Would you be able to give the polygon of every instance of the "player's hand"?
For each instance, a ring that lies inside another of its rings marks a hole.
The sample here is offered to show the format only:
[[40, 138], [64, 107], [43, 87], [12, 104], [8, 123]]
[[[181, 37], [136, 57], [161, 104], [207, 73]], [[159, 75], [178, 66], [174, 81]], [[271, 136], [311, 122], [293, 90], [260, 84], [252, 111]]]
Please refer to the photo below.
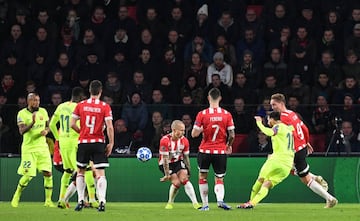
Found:
[[160, 182], [165, 182], [171, 179], [171, 176], [170, 175], [167, 175], [163, 176], [161, 179], [160, 177]]
[[232, 146], [227, 145], [226, 150], [226, 154], [230, 155], [232, 152]]
[[306, 148], [307, 146], [307, 154], [309, 155], [313, 153], [314, 151], [314, 150], [311, 144], [309, 143], [308, 142]]
[[254, 116], [255, 120], [258, 121], [262, 121], [262, 117], [258, 116]]
[[110, 144], [110, 143], [106, 145], [105, 152], [105, 154], [108, 158], [112, 152], [113, 144]]
[[43, 130], [39, 133], [43, 136], [46, 136], [48, 134], [48, 130], [44, 129], [46, 130]]

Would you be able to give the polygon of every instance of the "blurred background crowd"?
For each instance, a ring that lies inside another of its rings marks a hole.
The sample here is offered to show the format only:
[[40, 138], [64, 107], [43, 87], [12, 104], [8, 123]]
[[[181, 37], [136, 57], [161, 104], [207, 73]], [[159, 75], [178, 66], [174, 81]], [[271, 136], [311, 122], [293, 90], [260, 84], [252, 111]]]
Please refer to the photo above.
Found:
[[21, 140], [16, 123], [16, 113], [26, 106], [26, 95], [30, 92], [38, 92], [41, 97], [41, 105], [48, 110], [50, 117], [59, 103], [69, 100], [72, 88], [77, 85], [88, 91], [89, 82], [94, 79], [102, 80], [104, 87], [102, 99], [112, 106], [116, 136], [114, 154], [123, 153], [145, 145], [157, 152], [160, 137], [171, 130], [169, 126], [173, 119], [181, 119], [186, 125], [185, 136], [189, 137], [192, 153], [196, 153], [200, 140], [191, 138], [190, 134], [196, 113], [207, 105], [206, 95], [211, 88], [216, 87], [222, 91], [222, 106], [232, 113], [236, 128], [234, 151], [240, 153], [255, 152], [266, 153], [271, 149], [268, 138], [257, 130], [253, 116], [259, 115], [265, 118], [271, 112], [270, 95], [278, 92], [286, 94], [288, 108], [297, 112], [301, 116], [311, 132], [311, 141], [316, 151], [329, 151], [350, 153], [360, 151], [359, 135], [360, 71], [360, 7], [359, 1], [335, 0], [262, 0], [256, 1], [242, 0], [12, 0], [0, 0], [0, 153], [19, 153]]

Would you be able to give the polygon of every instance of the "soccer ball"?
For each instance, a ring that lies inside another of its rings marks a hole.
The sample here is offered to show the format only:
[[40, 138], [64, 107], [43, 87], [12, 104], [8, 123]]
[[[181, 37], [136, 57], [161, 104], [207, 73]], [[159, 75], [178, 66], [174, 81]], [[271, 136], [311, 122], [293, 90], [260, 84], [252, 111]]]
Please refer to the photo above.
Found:
[[138, 160], [142, 161], [140, 162], [145, 162], [150, 160], [152, 158], [152, 154], [151, 150], [147, 147], [140, 147], [138, 150], [136, 155]]

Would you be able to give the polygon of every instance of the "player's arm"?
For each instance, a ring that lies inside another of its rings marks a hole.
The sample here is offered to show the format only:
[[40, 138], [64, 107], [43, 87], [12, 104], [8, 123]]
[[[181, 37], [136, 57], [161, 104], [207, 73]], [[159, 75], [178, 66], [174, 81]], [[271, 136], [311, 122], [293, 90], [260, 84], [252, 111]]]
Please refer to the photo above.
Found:
[[105, 120], [107, 135], [109, 142], [106, 147], [106, 156], [109, 156], [111, 154], [114, 144], [114, 130], [113, 126], [112, 119], [109, 119]]
[[160, 179], [161, 182], [164, 182], [170, 180], [171, 178], [169, 166], [169, 156], [168, 154], [162, 155], [163, 162], [164, 176], [161, 178]]
[[40, 132], [40, 133], [42, 136], [46, 136], [49, 132], [50, 130], [49, 125], [49, 121], [48, 119], [45, 123], [45, 129]]
[[274, 136], [275, 134], [274, 130], [271, 128], [265, 127], [262, 122], [262, 118], [259, 116], [255, 116], [256, 122], [256, 123], [259, 128], [265, 135], [270, 136]]
[[56, 125], [58, 123], [59, 119], [59, 117], [57, 113], [56, 115], [56, 110], [50, 121], [49, 126], [50, 129], [56, 140], [59, 140], [59, 136], [58, 129]]
[[189, 154], [184, 154], [183, 157], [183, 161], [185, 165], [189, 172], [191, 170], [190, 163], [190, 161]]
[[70, 126], [72, 129], [78, 133], [80, 133], [80, 129], [77, 125], [76, 123], [79, 118], [78, 116], [73, 114], [71, 119]]
[[25, 121], [19, 120], [20, 118], [18, 117], [18, 121], [19, 133], [22, 135], [27, 132], [32, 128], [35, 123], [36, 117], [36, 112], [37, 114], [36, 110], [34, 113], [33, 111], [32, 118], [32, 122], [28, 125], [27, 125], [23, 122]]
[[227, 147], [227, 151], [226, 149], [227, 154], [231, 154], [232, 152], [232, 147], [235, 137], [235, 131], [234, 129], [230, 129], [229, 131], [228, 129], [228, 137], [226, 145]]

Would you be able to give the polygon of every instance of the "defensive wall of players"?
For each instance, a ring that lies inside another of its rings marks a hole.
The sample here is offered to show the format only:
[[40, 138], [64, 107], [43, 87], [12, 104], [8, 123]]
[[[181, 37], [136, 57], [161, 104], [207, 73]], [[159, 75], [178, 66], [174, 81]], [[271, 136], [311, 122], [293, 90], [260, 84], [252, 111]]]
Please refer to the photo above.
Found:
[[[157, 158], [153, 158], [149, 162], [141, 163], [135, 157], [131, 158], [110, 158], [110, 168], [106, 170], [108, 181], [108, 190], [107, 199], [110, 201], [166, 202], [169, 183], [160, 183], [159, 179], [162, 175], [158, 169]], [[339, 202], [356, 203], [360, 203], [360, 157], [312, 157], [308, 159], [313, 172], [324, 176], [329, 183], [330, 191], [338, 198]], [[228, 159], [228, 169], [225, 181], [227, 202], [242, 202], [248, 198], [248, 194], [261, 166], [266, 159], [263, 157], [232, 157]], [[324, 202], [321, 198], [311, 192], [308, 188], [301, 184], [298, 178], [291, 176], [274, 189], [263, 202]], [[10, 201], [19, 178], [16, 172], [20, 158], [15, 157], [9, 158], [3, 156], [0, 160], [0, 201]], [[23, 193], [21, 201], [42, 201], [44, 197], [44, 192], [42, 186], [43, 181], [42, 177], [40, 174], [28, 185], [28, 190]], [[198, 195], [197, 178], [196, 158], [191, 158], [192, 167], [191, 172], [191, 180]], [[54, 189], [53, 200], [58, 199], [58, 195], [61, 176], [59, 172], [54, 169]], [[184, 194], [179, 194], [177, 201], [189, 201]], [[213, 191], [210, 189], [209, 200], [215, 202]], [[213, 176], [209, 176], [209, 182], [213, 182]], [[71, 201], [75, 202], [76, 198]]]

